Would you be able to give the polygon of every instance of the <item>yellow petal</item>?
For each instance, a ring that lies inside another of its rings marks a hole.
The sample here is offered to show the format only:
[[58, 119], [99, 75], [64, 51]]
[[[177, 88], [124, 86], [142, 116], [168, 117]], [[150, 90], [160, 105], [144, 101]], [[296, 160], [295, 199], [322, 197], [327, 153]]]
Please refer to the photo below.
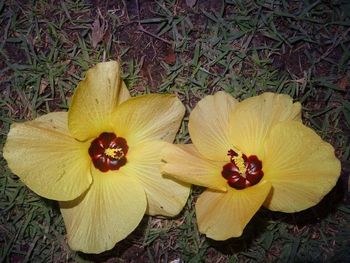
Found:
[[296, 212], [310, 207], [318, 203], [334, 186], [340, 174], [340, 161], [335, 157], [333, 148], [330, 144], [325, 142], [311, 129], [298, 122], [290, 121], [284, 123], [280, 123], [273, 128], [265, 144], [266, 156], [263, 160], [263, 170], [265, 174], [264, 179], [270, 181], [273, 188], [269, 197], [264, 205], [271, 210], [286, 212]]
[[127, 100], [131, 98], [131, 96], [127, 87], [124, 81], [122, 80], [121, 79], [122, 86], [119, 92], [119, 94], [117, 103], [118, 105]]
[[189, 132], [193, 143], [202, 155], [209, 159], [221, 161], [228, 159], [227, 154], [228, 150], [232, 147], [229, 136], [229, 118], [231, 113], [237, 104], [238, 102], [231, 96], [225, 92], [221, 91], [213, 95], [207, 96], [200, 101], [198, 103], [191, 113], [189, 120]]
[[196, 211], [198, 226], [200, 232], [206, 234], [206, 236], [215, 240], [225, 240], [232, 237], [240, 237], [245, 227], [254, 215], [259, 209], [263, 203], [271, 188], [271, 184], [268, 182], [263, 180], [256, 185], [240, 190], [230, 189], [225, 193], [206, 190], [198, 199], [196, 205]]
[[161, 141], [152, 141], [141, 144], [134, 148], [130, 147], [127, 157], [128, 163], [122, 168], [124, 173], [134, 177], [141, 183], [145, 191], [148, 203], [147, 213], [151, 215], [160, 215], [173, 216], [178, 214], [184, 206], [189, 195], [190, 189], [190, 185], [180, 182], [175, 179], [163, 176], [160, 171], [160, 167], [162, 163], [160, 154], [166, 143]]
[[50, 199], [61, 200], [71, 200], [77, 197], [87, 189], [91, 183], [90, 166], [90, 158], [88, 154], [88, 144], [78, 142], [70, 136], [67, 125], [67, 112], [55, 112], [40, 117], [32, 121], [21, 123], [14, 123], [11, 127], [4, 149], [4, 156], [12, 172], [19, 176], [24, 183], [35, 192], [40, 195]]
[[231, 117], [230, 121], [231, 141], [238, 149], [248, 155], [254, 154], [261, 158], [263, 157], [264, 151], [263, 147], [264, 141], [272, 126], [279, 122], [289, 120], [296, 120], [301, 121], [301, 107], [300, 103], [293, 103], [292, 99], [290, 96], [282, 94], [264, 93], [258, 96], [249, 98], [239, 103]]
[[150, 94], [132, 98], [119, 105], [114, 115], [114, 124], [116, 135], [123, 137], [127, 140], [129, 147], [136, 145], [144, 141], [160, 140], [164, 140], [169, 142], [173, 141], [180, 125], [185, 112], [185, 108], [180, 101], [175, 95], [165, 94]]
[[114, 61], [100, 63], [88, 70], [84, 80], [79, 83], [73, 96], [71, 106], [69, 110], [69, 129], [75, 138], [79, 140], [84, 140], [98, 136], [101, 133], [105, 131], [111, 131], [111, 116], [117, 105], [130, 97], [125, 85], [120, 77], [120, 68], [118, 63]]
[[227, 184], [225, 179], [222, 177], [221, 173], [224, 163], [225, 162], [212, 161], [205, 159], [196, 149], [193, 144], [177, 145], [168, 144], [163, 148], [162, 156], [165, 163], [162, 167], [162, 173], [166, 174], [179, 180], [185, 182], [210, 188], [215, 190], [226, 191]]
[[60, 206], [67, 232], [68, 242], [72, 249], [82, 251], [86, 253], [99, 253], [114, 247], [117, 242], [123, 239], [131, 233], [139, 224], [144, 214], [147, 204], [145, 194], [141, 185], [129, 175], [124, 173], [122, 169], [117, 171], [103, 173], [92, 167], [93, 175], [93, 183], [87, 192], [76, 200], [65, 202], [60, 202]]

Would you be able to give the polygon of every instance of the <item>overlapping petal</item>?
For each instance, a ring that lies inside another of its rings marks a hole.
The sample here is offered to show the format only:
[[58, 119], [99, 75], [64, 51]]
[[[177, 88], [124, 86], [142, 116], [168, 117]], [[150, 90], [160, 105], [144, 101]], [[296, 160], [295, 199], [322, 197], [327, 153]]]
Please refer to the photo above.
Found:
[[124, 173], [122, 169], [116, 172], [112, 171], [104, 173], [92, 168], [93, 176], [93, 183], [87, 192], [83, 195], [75, 200], [67, 202], [60, 202], [60, 206], [61, 210], [67, 230], [68, 242], [72, 249], [82, 251], [88, 253], [98, 253], [113, 248], [116, 243], [123, 239], [133, 231], [140, 222], [145, 212], [147, 205], [146, 197], [142, 185], [129, 174]]
[[71, 134], [77, 139], [82, 141], [96, 136], [105, 131], [111, 131], [111, 116], [117, 105], [130, 97], [129, 93], [120, 77], [120, 68], [118, 63], [114, 61], [109, 61], [111, 62], [100, 63], [87, 71], [85, 78], [77, 87], [73, 96], [68, 116], [69, 120], [68, 123]]
[[206, 159], [198, 152], [193, 144], [177, 145], [167, 144], [163, 150], [162, 156], [165, 162], [162, 168], [162, 172], [180, 180], [185, 182], [202, 186], [221, 191], [227, 191], [227, 184], [225, 179], [221, 175], [222, 168], [225, 162], [213, 161]]
[[79, 143], [70, 136], [67, 125], [67, 112], [55, 112], [40, 117], [34, 120], [23, 123], [16, 123], [11, 126], [4, 149], [4, 156], [12, 172], [19, 176], [27, 186], [40, 195], [50, 199], [61, 200], [71, 200], [77, 197], [81, 194], [88, 188], [92, 181], [90, 173], [90, 159], [87, 152], [88, 147], [88, 143]]
[[310, 207], [318, 203], [334, 186], [340, 174], [340, 161], [335, 157], [333, 147], [328, 143], [324, 142], [314, 131], [298, 122], [291, 121], [278, 124], [273, 128], [265, 144], [266, 156], [263, 161], [265, 175], [264, 179], [272, 183], [273, 189], [264, 205], [271, 210], [287, 212], [296, 212]]
[[228, 150], [232, 147], [229, 132], [229, 121], [231, 113], [238, 103], [232, 96], [222, 91], [221, 91], [211, 95], [207, 96], [200, 101], [198, 103], [191, 113], [189, 124], [189, 132], [193, 143], [202, 155], [209, 159], [221, 161], [226, 160]]
[[175, 95], [165, 94], [150, 94], [132, 98], [119, 105], [117, 109], [113, 114], [113, 124], [117, 135], [126, 138], [130, 147], [137, 145], [143, 142], [155, 140], [162, 140], [172, 142], [174, 139], [180, 125], [185, 112], [185, 108], [179, 99]]
[[264, 93], [261, 95], [246, 99], [239, 103], [231, 115], [230, 122], [230, 138], [233, 145], [237, 147], [241, 151], [248, 155], [254, 154], [262, 158], [264, 154], [264, 141], [270, 130], [274, 125], [282, 121], [293, 120], [301, 121], [301, 104], [297, 102], [293, 104], [292, 97], [282, 94]]
[[264, 180], [256, 185], [242, 190], [229, 189], [226, 193], [217, 192], [208, 190], [201, 194], [196, 203], [196, 212], [199, 230], [201, 233], [205, 233], [207, 237], [217, 240], [225, 240], [232, 237], [237, 237], [241, 235], [244, 229], [247, 224], [262, 205], [271, 188], [271, 184]]
[[161, 159], [161, 151], [167, 143], [160, 141], [148, 141], [130, 149], [127, 157], [128, 163], [122, 168], [124, 173], [137, 179], [145, 191], [148, 204], [147, 213], [151, 215], [158, 215], [175, 216], [182, 210], [187, 200], [190, 191], [190, 187], [187, 183], [180, 182], [175, 179], [164, 176], [160, 173]]

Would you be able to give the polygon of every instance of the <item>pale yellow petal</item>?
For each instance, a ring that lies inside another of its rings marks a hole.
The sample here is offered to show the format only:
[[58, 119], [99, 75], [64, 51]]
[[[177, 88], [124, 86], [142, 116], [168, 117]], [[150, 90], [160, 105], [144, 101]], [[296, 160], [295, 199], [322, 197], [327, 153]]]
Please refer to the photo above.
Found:
[[98, 63], [97, 65], [87, 71], [85, 79], [79, 83], [74, 93], [69, 111], [69, 128], [73, 136], [79, 140], [84, 140], [98, 136], [101, 133], [105, 131], [111, 131], [111, 117], [112, 113], [116, 108], [118, 104], [126, 100], [130, 97], [125, 85], [120, 77], [120, 68], [118, 63], [114, 61]]
[[130, 147], [127, 157], [128, 163], [121, 169], [127, 174], [137, 179], [143, 187], [145, 191], [148, 203], [147, 213], [151, 215], [160, 215], [173, 216], [178, 214], [184, 206], [189, 195], [190, 189], [190, 185], [162, 175], [160, 171], [161, 161], [161, 151], [167, 143], [160, 141], [152, 141], [150, 142], [146, 142], [135, 147]]
[[4, 149], [3, 154], [10, 168], [14, 174], [18, 175], [23, 182], [31, 189], [38, 194], [50, 199], [61, 200], [71, 200], [77, 197], [87, 189], [91, 183], [90, 164], [90, 158], [88, 154], [88, 144], [78, 142], [70, 136], [67, 125], [67, 112], [56, 112], [44, 115], [32, 121], [12, 124]]
[[99, 253], [113, 248], [117, 242], [125, 238], [137, 227], [144, 215], [147, 204], [146, 198], [141, 184], [129, 175], [124, 173], [122, 169], [116, 171], [103, 173], [92, 167], [93, 175], [93, 183], [87, 192], [76, 200], [65, 202], [60, 202], [60, 207], [66, 227], [69, 246], [73, 249], [87, 253]]
[[232, 146], [230, 143], [231, 141], [229, 137], [229, 122], [230, 114], [238, 103], [233, 97], [225, 92], [221, 91], [212, 95], [206, 96], [200, 101], [198, 103], [190, 114], [189, 123], [189, 132], [193, 143], [202, 155], [209, 159], [223, 161], [228, 159], [227, 155], [228, 151]]
[[239, 103], [231, 117], [230, 122], [230, 136], [232, 144], [241, 151], [248, 155], [254, 154], [261, 158], [263, 157], [264, 151], [264, 141], [270, 130], [276, 123], [289, 120], [296, 120], [301, 121], [301, 103], [293, 103], [292, 97], [282, 94], [268, 93], [264, 93], [258, 96], [249, 98]]
[[200, 232], [206, 234], [206, 236], [215, 240], [225, 240], [232, 237], [240, 237], [245, 227], [254, 215], [259, 209], [263, 203], [271, 188], [271, 184], [264, 180], [263, 180], [256, 185], [240, 190], [230, 189], [225, 193], [208, 190], [201, 194], [197, 201], [196, 206], [197, 223]]
[[266, 156], [263, 160], [263, 170], [265, 174], [264, 179], [272, 182], [272, 190], [265, 204], [266, 207], [272, 210], [286, 212], [296, 212], [310, 207], [318, 203], [335, 185], [340, 174], [340, 161], [335, 157], [333, 148], [330, 144], [325, 142], [311, 129], [298, 122], [292, 121], [281, 123], [273, 128], [270, 135], [265, 144]]
[[130, 92], [129, 91], [124, 81], [122, 80], [121, 79], [122, 86], [120, 90], [117, 103], [118, 105], [127, 100], [131, 98]]
[[132, 98], [119, 105], [114, 115], [114, 125], [117, 135], [125, 138], [131, 147], [145, 141], [160, 140], [164, 140], [169, 142], [173, 141], [178, 130], [185, 112], [185, 108], [179, 99], [175, 95], [165, 94], [150, 94]]
[[226, 191], [227, 184], [225, 179], [222, 177], [221, 172], [226, 162], [213, 161], [206, 159], [198, 152], [193, 144], [177, 145], [167, 144], [164, 148], [162, 153], [165, 164], [162, 167], [162, 173], [166, 174], [184, 182], [206, 187], [221, 191]]

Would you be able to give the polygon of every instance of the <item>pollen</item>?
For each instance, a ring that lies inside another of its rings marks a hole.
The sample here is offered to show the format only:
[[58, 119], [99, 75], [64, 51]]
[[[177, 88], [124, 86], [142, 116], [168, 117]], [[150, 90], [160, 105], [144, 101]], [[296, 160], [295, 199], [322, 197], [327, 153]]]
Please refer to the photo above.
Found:
[[239, 170], [239, 172], [243, 175], [245, 175], [246, 171], [246, 165], [244, 160], [243, 157], [242, 153], [238, 153], [238, 156], [233, 156], [231, 157], [231, 161], [233, 161]]
[[118, 147], [116, 148], [109, 148], [105, 149], [104, 154], [109, 157], [115, 159], [119, 160], [124, 157], [124, 153], [122, 149], [123, 148]]

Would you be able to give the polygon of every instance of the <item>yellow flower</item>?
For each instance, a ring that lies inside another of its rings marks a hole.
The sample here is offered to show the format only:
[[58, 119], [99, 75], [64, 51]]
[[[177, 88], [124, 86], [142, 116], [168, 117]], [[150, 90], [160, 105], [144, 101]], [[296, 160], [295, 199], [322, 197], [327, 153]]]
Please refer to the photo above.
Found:
[[89, 70], [84, 80], [80, 82], [72, 99], [71, 107], [68, 112], [54, 112], [24, 123], [14, 123], [11, 127], [4, 150], [4, 155], [10, 168], [30, 189], [44, 197], [60, 201], [60, 207], [67, 230], [68, 242], [72, 249], [90, 253], [98, 253], [110, 249], [119, 241], [131, 233], [138, 225], [144, 214], [173, 216], [179, 213], [183, 207], [189, 194], [189, 186], [162, 176], [160, 171], [161, 159], [160, 152], [166, 142], [172, 142], [181, 123], [185, 110], [181, 102], [173, 95], [147, 95], [131, 98], [126, 86], [120, 78], [120, 69], [118, 63], [112, 61], [99, 64]]
[[330, 190], [335, 185], [340, 173], [340, 162], [336, 158], [332, 146], [324, 141], [311, 129], [301, 123], [301, 103], [293, 103], [289, 96], [267, 93], [238, 102], [225, 92], [218, 92], [214, 95], [206, 97], [200, 101], [191, 113], [189, 121], [189, 131], [193, 144], [176, 146], [170, 144], [163, 150], [163, 158], [166, 162], [162, 168], [163, 172], [185, 182], [196, 184], [208, 188], [199, 197], [196, 204], [196, 214], [200, 232], [215, 240], [225, 240], [232, 237], [240, 236], [248, 222], [262, 205], [273, 211], [294, 212], [308, 208], [318, 203]]

